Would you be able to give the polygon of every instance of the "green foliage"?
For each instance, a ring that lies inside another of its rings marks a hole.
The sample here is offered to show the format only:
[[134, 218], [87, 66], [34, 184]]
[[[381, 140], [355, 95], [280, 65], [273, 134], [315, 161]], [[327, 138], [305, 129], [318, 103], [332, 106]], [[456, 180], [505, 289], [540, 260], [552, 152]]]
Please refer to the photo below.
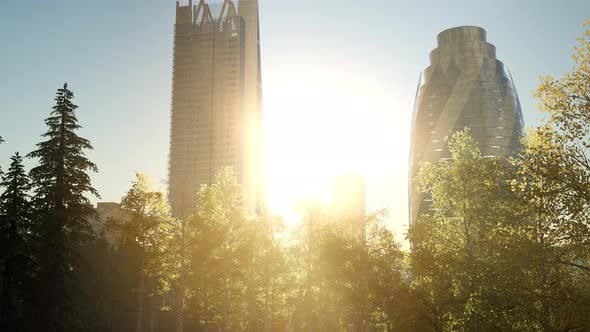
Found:
[[72, 101], [74, 95], [64, 83], [64, 88], [58, 89], [53, 110], [45, 122], [49, 130], [43, 135], [47, 140], [37, 144], [37, 150], [30, 153], [27, 157], [38, 159], [38, 165], [29, 171], [33, 187], [33, 196], [32, 201], [35, 218], [34, 230], [39, 270], [36, 274], [41, 315], [40, 326], [45, 326], [51, 331], [68, 329], [75, 325], [75, 310], [69, 302], [76, 290], [75, 271], [80, 268], [79, 253], [80, 246], [91, 241], [93, 236], [88, 220], [94, 213], [86, 194], [98, 196], [97, 191], [92, 187], [88, 172], [97, 172], [97, 167], [85, 157], [84, 150], [92, 149], [90, 142], [75, 133], [79, 128], [75, 112], [78, 107]]
[[488, 256], [495, 245], [491, 238], [498, 230], [514, 221], [518, 216], [518, 209], [513, 203], [518, 200], [511, 193], [508, 181], [511, 172], [507, 164], [500, 159], [490, 158], [482, 158], [476, 143], [470, 136], [469, 129], [453, 133], [447, 141], [452, 157], [452, 161], [441, 161], [435, 165], [425, 164], [419, 175], [422, 190], [432, 198], [431, 213], [421, 216], [416, 224], [410, 229], [409, 238], [412, 244], [411, 262], [416, 284], [426, 296], [425, 316], [429, 316], [435, 328], [439, 330], [469, 330], [473, 326], [478, 326], [486, 322], [493, 322], [496, 317], [491, 317], [489, 308], [499, 304], [484, 297], [488, 291], [487, 284], [492, 276], [493, 268], [486, 266]]
[[584, 313], [590, 309], [590, 248], [587, 243], [590, 236], [590, 163], [587, 152], [590, 129], [590, 79], [588, 65], [590, 61], [590, 29], [588, 29], [575, 48], [574, 59], [576, 63], [572, 72], [557, 80], [550, 77], [543, 78], [535, 96], [541, 101], [540, 109], [550, 114], [547, 123], [531, 132], [520, 157], [515, 163], [519, 169], [518, 177], [512, 183], [515, 191], [527, 201], [531, 216], [527, 235], [536, 250], [529, 256], [534, 263], [533, 270], [541, 282], [532, 290], [540, 311], [538, 315], [541, 327], [546, 330], [576, 329], [580, 330], [590, 328], [590, 322]]
[[[0, 144], [4, 143], [5, 142], [3, 138], [2, 137], [1, 135], [0, 138]], [[2, 174], [2, 170], [0, 166], [0, 176]]]
[[404, 252], [385, 223], [386, 214], [383, 210], [369, 216], [313, 202], [305, 208], [303, 222], [289, 232], [279, 218], [250, 214], [241, 188], [231, 168], [222, 168], [213, 183], [198, 189], [198, 202], [191, 216], [181, 222], [172, 218], [164, 194], [155, 189], [148, 178], [140, 173], [122, 200], [120, 218], [108, 220], [103, 232], [95, 234], [88, 221], [96, 216], [87, 196], [98, 195], [88, 176], [98, 168], [84, 156], [85, 151], [93, 148], [88, 140], [79, 137], [72, 92], [65, 85], [57, 94], [44, 139], [28, 157], [39, 160], [27, 177], [20, 155], [12, 156], [10, 167], [0, 180], [0, 326], [1, 331], [169, 331], [182, 326], [193, 331], [590, 331], [590, 192], [590, 160], [587, 155], [590, 135], [590, 28], [575, 47], [573, 71], [560, 79], [544, 77], [536, 94], [550, 120], [527, 135], [517, 158], [483, 158], [468, 129], [451, 133], [446, 141], [452, 159], [423, 165], [419, 177], [420, 189], [430, 201], [430, 211], [420, 216], [408, 233], [412, 251]]
[[380, 212], [369, 216], [352, 213], [341, 214], [333, 209], [313, 203], [306, 208], [306, 217], [294, 236], [294, 242], [289, 254], [296, 282], [289, 302], [293, 303], [291, 324], [289, 329], [300, 330], [310, 329], [323, 331], [366, 330], [390, 330], [406, 328], [413, 318], [413, 313], [409, 309], [410, 301], [400, 304], [400, 300], [409, 298], [409, 289], [404, 282], [403, 254], [390, 231], [383, 222], [384, 213]]
[[28, 191], [30, 187], [30, 183], [22, 162], [22, 158], [17, 152], [11, 159], [11, 163], [7, 173], [2, 175], [0, 186], [4, 191], [0, 196], [0, 271], [2, 271], [1, 279], [4, 283], [0, 293], [0, 329], [8, 330], [16, 326], [23, 325], [24, 316], [20, 308], [20, 300], [28, 295], [24, 282], [29, 279], [28, 273], [32, 266], [30, 243], [31, 226], [30, 221], [30, 207]]
[[169, 280], [175, 276], [161, 274], [167, 271], [175, 271], [168, 264], [164, 255], [170, 248], [176, 235], [178, 224], [170, 215], [170, 209], [163, 193], [154, 189], [149, 178], [139, 172], [130, 189], [121, 201], [121, 207], [129, 216], [129, 220], [121, 221], [111, 221], [110, 227], [119, 237], [119, 243], [134, 247], [138, 250], [139, 260], [143, 262], [145, 275], [149, 277], [154, 277], [162, 281], [162, 292], [168, 288]]
[[587, 255], [571, 255], [577, 248], [573, 242], [578, 230], [559, 208], [567, 206], [558, 198], [563, 192], [561, 188], [549, 188], [539, 173], [533, 171], [546, 156], [556, 152], [549, 149], [532, 150], [536, 145], [532, 139], [526, 144], [520, 157], [514, 160], [514, 166], [500, 159], [479, 157], [477, 146], [467, 131], [452, 133], [448, 142], [453, 160], [424, 165], [419, 176], [422, 188], [432, 199], [431, 213], [422, 215], [410, 230], [408, 237], [412, 244], [411, 268], [416, 294], [422, 298], [423, 305], [417, 308], [431, 323], [430, 329], [441, 331], [535, 330], [584, 330], [588, 323], [586, 316], [582, 314], [587, 308], [590, 285], [584, 261]]
[[3, 235], [12, 236], [23, 238], [30, 232], [30, 205], [28, 192], [30, 188], [30, 182], [22, 163], [22, 158], [17, 152], [11, 159], [11, 163], [7, 173], [3, 174], [0, 184], [5, 190], [0, 196], [0, 215], [2, 218], [2, 223], [0, 227], [5, 231], [1, 231]]
[[418, 223], [410, 229], [409, 238], [412, 243], [411, 266], [415, 288], [426, 304], [420, 309], [432, 323], [430, 329], [441, 331], [515, 330], [524, 331], [582, 331], [590, 328], [587, 314], [590, 301], [590, 280], [588, 240], [590, 236], [590, 163], [586, 155], [590, 130], [590, 91], [588, 65], [590, 58], [589, 29], [576, 47], [574, 71], [558, 80], [548, 77], [544, 78], [536, 94], [541, 101], [541, 109], [550, 114], [549, 121], [529, 134], [518, 157], [513, 159], [511, 165], [499, 159], [482, 159], [467, 131], [454, 133], [448, 142], [454, 160], [425, 165], [420, 176], [423, 190], [432, 197], [432, 212], [420, 217]]
[[179, 228], [178, 222], [170, 216], [170, 208], [164, 197], [163, 193], [154, 189], [150, 181], [145, 175], [138, 173], [135, 180], [126, 195], [122, 198], [121, 206], [127, 217], [123, 220], [110, 219], [107, 223], [107, 229], [116, 235], [117, 254], [129, 255], [136, 264], [136, 270], [127, 271], [125, 275], [136, 275], [136, 282], [132, 283], [137, 288], [136, 315], [136, 331], [142, 331], [146, 318], [146, 303], [157, 296], [170, 290], [172, 282], [178, 277], [179, 267], [176, 245]]
[[261, 288], [265, 283], [268, 272], [267, 257], [272, 241], [269, 226], [264, 219], [249, 217], [244, 207], [242, 190], [230, 168], [223, 168], [218, 174], [214, 183], [209, 186], [204, 186], [200, 189], [195, 213], [188, 220], [187, 226], [188, 268], [187, 266], [188, 294], [187, 310], [192, 313], [189, 318], [205, 329], [258, 330], [264, 325]]

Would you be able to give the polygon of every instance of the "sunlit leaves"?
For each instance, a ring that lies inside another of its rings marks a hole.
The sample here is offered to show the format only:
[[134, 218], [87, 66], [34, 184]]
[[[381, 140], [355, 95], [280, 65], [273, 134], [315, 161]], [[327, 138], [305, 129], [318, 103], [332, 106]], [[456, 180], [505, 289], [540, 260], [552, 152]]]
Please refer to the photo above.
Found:
[[[419, 176], [421, 188], [430, 198], [431, 210], [419, 217], [418, 222], [410, 227], [409, 238], [412, 244], [411, 265], [416, 287], [421, 290], [427, 304], [422, 310], [431, 312], [431, 319], [440, 330], [468, 331], [475, 324], [484, 330], [510, 326], [507, 318], [509, 307], [507, 300], [512, 296], [507, 285], [515, 280], [521, 279], [519, 269], [510, 264], [516, 260], [510, 256], [519, 238], [519, 228], [515, 226], [523, 215], [518, 198], [511, 189], [513, 170], [505, 160], [494, 158], [482, 158], [477, 145], [468, 130], [451, 133], [447, 141], [452, 159], [422, 166]], [[511, 312], [509, 317], [516, 317], [517, 313]]]
[[178, 223], [170, 215], [170, 209], [163, 193], [155, 189], [150, 179], [142, 173], [137, 173], [136, 178], [126, 195], [122, 198], [121, 207], [125, 212], [125, 220], [112, 219], [107, 221], [107, 227], [112, 233], [117, 235], [117, 244], [125, 246], [131, 246], [137, 249], [137, 258], [142, 264], [142, 272], [148, 277], [158, 280], [157, 286], [163, 291], [169, 289], [171, 280], [176, 279], [178, 271], [174, 245], [178, 230]]

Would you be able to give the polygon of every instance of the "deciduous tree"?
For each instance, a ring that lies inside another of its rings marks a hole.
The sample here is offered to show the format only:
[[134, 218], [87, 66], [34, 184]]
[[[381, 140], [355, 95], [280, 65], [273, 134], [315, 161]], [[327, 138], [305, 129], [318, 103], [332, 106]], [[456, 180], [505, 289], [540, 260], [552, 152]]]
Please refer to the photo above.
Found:
[[[136, 179], [121, 202], [121, 207], [129, 217], [125, 220], [108, 220], [108, 228], [116, 234], [118, 245], [127, 248], [137, 262], [138, 270], [136, 289], [137, 294], [136, 311], [136, 322], [135, 331], [140, 332], [144, 330], [146, 318], [146, 299], [151, 299], [149, 309], [153, 314], [159, 308], [155, 308], [155, 299], [157, 295], [170, 290], [170, 285], [178, 276], [178, 260], [175, 243], [178, 236], [179, 224], [170, 216], [170, 208], [162, 192], [155, 190], [149, 179], [144, 174], [136, 173]], [[153, 320], [150, 320], [149, 330], [153, 329]]]

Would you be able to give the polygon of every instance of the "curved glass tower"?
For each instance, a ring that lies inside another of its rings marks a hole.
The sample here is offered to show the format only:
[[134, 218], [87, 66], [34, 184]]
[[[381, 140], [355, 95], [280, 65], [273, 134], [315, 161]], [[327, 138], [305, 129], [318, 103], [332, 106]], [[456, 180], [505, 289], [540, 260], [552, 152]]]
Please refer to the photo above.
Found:
[[414, 109], [410, 158], [410, 224], [415, 222], [419, 214], [429, 209], [428, 197], [418, 192], [415, 179], [421, 162], [432, 162], [451, 157], [443, 140], [452, 131], [470, 128], [473, 136], [478, 143], [483, 156], [507, 156], [517, 152], [524, 125], [519, 99], [512, 78], [505, 68], [503, 63], [497, 59], [495, 46], [486, 41], [486, 31], [480, 27], [462, 26], [443, 31], [437, 37], [438, 46], [430, 53], [430, 66], [424, 71], [424, 81], [417, 94]]

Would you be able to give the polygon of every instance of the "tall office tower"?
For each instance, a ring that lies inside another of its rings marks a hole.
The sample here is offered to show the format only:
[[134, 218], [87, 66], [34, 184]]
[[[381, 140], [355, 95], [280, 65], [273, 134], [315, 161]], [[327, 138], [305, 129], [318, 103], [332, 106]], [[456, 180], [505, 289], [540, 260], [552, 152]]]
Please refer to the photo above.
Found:
[[193, 211], [196, 203], [196, 194], [202, 185], [211, 184], [220, 168], [227, 166], [233, 167], [239, 183], [244, 187], [246, 204], [252, 212], [257, 203], [263, 199], [262, 163], [262, 113], [259, 34], [257, 0], [241, 0], [237, 8], [233, 1], [227, 0], [220, 4], [220, 11], [216, 14], [204, 0], [195, 5], [189, 0], [188, 6], [181, 6], [177, 1], [174, 50], [169, 175], [169, 198], [174, 216], [184, 218]]
[[238, 0], [238, 13], [245, 23], [246, 28], [245, 39], [244, 88], [244, 104], [247, 111], [247, 124], [246, 122], [248, 145], [247, 155], [251, 156], [247, 159], [247, 171], [249, 175], [249, 184], [245, 187], [249, 191], [248, 196], [255, 198], [256, 202], [263, 205], [266, 203], [266, 192], [264, 150], [263, 111], [262, 79], [261, 64], [260, 35], [259, 10], [258, 0]]
[[438, 47], [431, 52], [430, 57], [431, 64], [424, 73], [424, 82], [417, 93], [413, 116], [410, 164], [410, 224], [414, 223], [419, 215], [429, 209], [428, 197], [418, 192], [415, 179], [421, 162], [432, 162], [451, 157], [443, 139], [452, 131], [470, 128], [474, 138], [478, 143], [483, 156], [509, 156], [517, 151], [523, 128], [523, 119], [520, 103], [512, 78], [506, 71], [502, 62], [496, 59], [496, 47], [486, 41], [486, 31], [478, 27], [465, 26], [452, 28], [441, 32], [437, 37]]

